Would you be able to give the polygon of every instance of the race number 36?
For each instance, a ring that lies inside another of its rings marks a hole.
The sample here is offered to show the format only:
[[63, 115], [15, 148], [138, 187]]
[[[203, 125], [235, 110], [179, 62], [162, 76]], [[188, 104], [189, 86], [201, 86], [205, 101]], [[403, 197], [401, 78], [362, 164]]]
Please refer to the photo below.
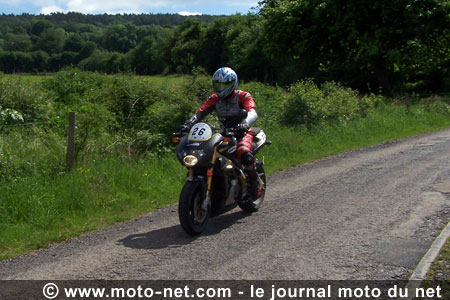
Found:
[[212, 130], [210, 126], [208, 124], [204, 123], [196, 123], [191, 129], [188, 136], [188, 140], [191, 141], [205, 141], [210, 139], [212, 135]]

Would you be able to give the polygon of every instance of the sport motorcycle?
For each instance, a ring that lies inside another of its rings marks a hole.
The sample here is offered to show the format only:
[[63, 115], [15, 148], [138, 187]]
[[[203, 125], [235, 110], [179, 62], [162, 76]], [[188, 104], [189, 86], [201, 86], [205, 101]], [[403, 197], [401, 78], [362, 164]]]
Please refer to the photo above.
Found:
[[[176, 153], [178, 159], [188, 170], [188, 174], [179, 198], [178, 210], [180, 223], [185, 232], [192, 236], [198, 235], [206, 230], [210, 218], [220, 215], [233, 209], [238, 206], [245, 212], [252, 213], [258, 211], [265, 197], [266, 185], [266, 177], [263, 166], [265, 161], [256, 158], [255, 162], [259, 183], [262, 190], [260, 196], [255, 199], [248, 194], [248, 179], [243, 166], [236, 157], [238, 137], [237, 129], [229, 128], [217, 133], [213, 126], [206, 122], [199, 122], [192, 126], [188, 132], [179, 132], [173, 139], [174, 143], [179, 143]], [[252, 152], [254, 156], [266, 145], [272, 144], [266, 138], [264, 131], [259, 128], [252, 128], [253, 136]]]

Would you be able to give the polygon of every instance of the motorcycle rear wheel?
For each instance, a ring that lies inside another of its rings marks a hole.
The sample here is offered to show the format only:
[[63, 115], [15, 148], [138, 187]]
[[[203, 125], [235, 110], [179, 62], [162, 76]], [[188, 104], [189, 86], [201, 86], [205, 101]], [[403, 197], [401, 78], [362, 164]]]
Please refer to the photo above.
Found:
[[259, 177], [262, 181], [263, 182], [261, 194], [258, 198], [254, 200], [250, 200], [240, 203], [239, 202], [239, 207], [245, 212], [250, 213], [257, 212], [260, 207], [261, 206], [265, 196], [266, 186], [266, 177], [264, 169], [262, 164], [260, 161], [256, 161], [256, 169]]
[[201, 207], [203, 201], [202, 194], [202, 186], [201, 182], [197, 181], [189, 182], [191, 181], [186, 181], [180, 195], [178, 210], [180, 223], [184, 231], [190, 235], [195, 236], [201, 234], [206, 228], [211, 214], [209, 205], [206, 211], [202, 210]]

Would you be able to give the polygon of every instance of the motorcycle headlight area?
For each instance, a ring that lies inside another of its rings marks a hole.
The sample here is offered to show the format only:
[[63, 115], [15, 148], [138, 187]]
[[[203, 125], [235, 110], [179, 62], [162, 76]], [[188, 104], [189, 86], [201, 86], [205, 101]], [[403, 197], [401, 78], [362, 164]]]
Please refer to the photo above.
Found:
[[198, 162], [198, 158], [196, 156], [192, 155], [188, 155], [183, 158], [183, 164], [187, 167], [191, 167], [195, 166]]

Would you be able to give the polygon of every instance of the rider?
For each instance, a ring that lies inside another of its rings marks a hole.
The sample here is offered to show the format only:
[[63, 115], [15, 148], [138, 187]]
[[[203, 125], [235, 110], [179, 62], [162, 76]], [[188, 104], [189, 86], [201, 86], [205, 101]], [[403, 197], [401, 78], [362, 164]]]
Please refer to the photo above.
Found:
[[[251, 126], [256, 120], [258, 116], [255, 110], [255, 103], [250, 93], [245, 91], [237, 90], [238, 82], [237, 74], [230, 67], [222, 67], [217, 70], [212, 77], [212, 82], [214, 93], [210, 95], [193, 117], [186, 122], [182, 127], [186, 130], [196, 123], [204, 119], [207, 115], [215, 110], [218, 116], [222, 131], [227, 128], [235, 128], [237, 132], [238, 144], [237, 153], [237, 157], [243, 165], [249, 180], [249, 189], [251, 196], [255, 199], [261, 195], [261, 189], [256, 171], [255, 158], [251, 152], [253, 138]], [[240, 112], [243, 108], [247, 111], [247, 117], [243, 120], [239, 118]]]

